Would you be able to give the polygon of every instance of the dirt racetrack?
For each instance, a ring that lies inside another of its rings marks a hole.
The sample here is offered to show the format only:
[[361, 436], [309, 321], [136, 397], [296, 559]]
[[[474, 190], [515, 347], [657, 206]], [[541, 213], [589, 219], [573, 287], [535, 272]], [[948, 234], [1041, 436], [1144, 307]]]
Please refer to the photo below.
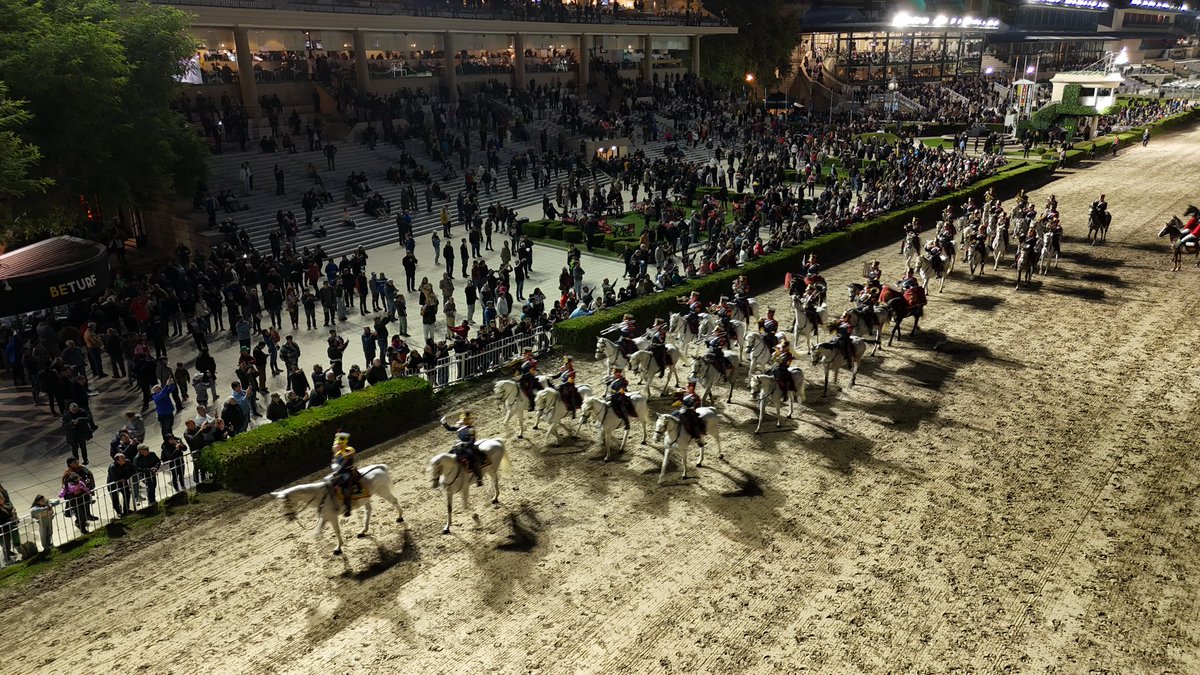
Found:
[[[616, 462], [604, 464], [590, 438], [543, 452], [540, 439], [511, 443], [514, 471], [504, 479], [499, 508], [474, 491], [477, 527], [458, 510], [456, 532], [442, 537], [443, 502], [423, 472], [430, 457], [448, 447], [451, 435], [430, 424], [369, 456], [390, 464], [411, 531], [392, 524], [384, 508], [370, 539], [349, 541], [344, 559], [331, 557], [331, 534], [315, 543], [306, 516], [300, 525], [283, 520], [280, 505], [266, 498], [172, 538], [133, 550], [35, 594], [9, 593], [1, 612], [0, 648], [7, 673], [252, 672], [1031, 672], [1200, 673], [1200, 523], [1194, 422], [1200, 391], [1194, 352], [1197, 268], [1170, 274], [1166, 243], [1154, 237], [1162, 222], [1199, 198], [1200, 130], [1162, 138], [1093, 167], [1065, 174], [1032, 196], [1040, 211], [1050, 193], [1057, 194], [1067, 233], [1062, 263], [1031, 290], [1013, 291], [1013, 270], [971, 281], [959, 270], [932, 300], [918, 337], [868, 359], [854, 388], [843, 386], [822, 403], [815, 369], [806, 364], [809, 403], [782, 430], [753, 436], [754, 415], [743, 383], [723, 411], [724, 461], [711, 455], [695, 479], [680, 481], [677, 467], [657, 486], [658, 452], [635, 444]], [[831, 308], [842, 309], [844, 284], [858, 279], [864, 261], [879, 257], [889, 280], [902, 272], [894, 245], [829, 270]], [[1082, 244], [1087, 204], [1103, 191], [1115, 216], [1106, 246]], [[502, 434], [489, 406], [478, 404], [481, 438]], [[791, 316], [785, 295], [776, 290], [758, 297]], [[581, 380], [596, 383], [602, 368], [585, 362]]]

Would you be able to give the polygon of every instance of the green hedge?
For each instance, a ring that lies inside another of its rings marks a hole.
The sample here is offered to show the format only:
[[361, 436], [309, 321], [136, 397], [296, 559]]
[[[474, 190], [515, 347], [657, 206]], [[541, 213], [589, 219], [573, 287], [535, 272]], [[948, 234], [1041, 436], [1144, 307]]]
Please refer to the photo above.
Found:
[[563, 239], [563, 233], [566, 227], [562, 223], [551, 222], [546, 225], [546, 237], [553, 239]]
[[787, 272], [799, 270], [803, 259], [810, 254], [816, 254], [824, 266], [898, 239], [903, 224], [915, 217], [927, 220], [937, 217], [948, 202], [958, 204], [969, 196], [978, 197], [991, 187], [1001, 194], [1014, 194], [1032, 181], [1052, 174], [1052, 166], [1040, 163], [1017, 167], [981, 181], [967, 188], [854, 225], [844, 231], [824, 235], [787, 250], [771, 254], [735, 269], [721, 271], [700, 279], [690, 280], [665, 292], [639, 298], [590, 316], [561, 322], [555, 326], [556, 342], [566, 349], [580, 353], [590, 353], [600, 332], [619, 321], [622, 314], [631, 313], [641, 325], [648, 325], [654, 319], [681, 310], [676, 298], [698, 290], [705, 301], [715, 301], [721, 294], [730, 294], [733, 281], [741, 274], [746, 275], [753, 289], [773, 288], [778, 286]]
[[433, 409], [432, 387], [425, 378], [407, 377], [385, 382], [333, 399], [323, 406], [306, 410], [295, 416], [258, 427], [231, 439], [203, 449], [198, 463], [228, 489], [247, 494], [261, 494], [328, 465], [331, 458], [330, 450], [334, 434], [341, 428], [351, 433], [351, 445], [360, 450], [393, 437], [407, 429], [427, 421]]
[[545, 237], [546, 233], [546, 221], [538, 221], [528, 223], [523, 226], [523, 232], [530, 237], [539, 238]]
[[562, 232], [562, 239], [568, 243], [582, 243], [584, 238], [582, 230], [576, 227], [571, 226], [569, 227], [565, 227]]

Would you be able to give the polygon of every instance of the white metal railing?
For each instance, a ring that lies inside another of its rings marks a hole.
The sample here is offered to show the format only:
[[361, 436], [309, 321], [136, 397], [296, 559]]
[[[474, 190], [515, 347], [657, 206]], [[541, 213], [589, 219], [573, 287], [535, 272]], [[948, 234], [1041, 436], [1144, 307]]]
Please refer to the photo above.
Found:
[[554, 345], [552, 329], [532, 333], [515, 335], [489, 344], [486, 348], [477, 352], [469, 352], [456, 353], [440, 360], [432, 366], [426, 365], [421, 373], [435, 389], [443, 388], [468, 379], [500, 370], [513, 364], [522, 355], [524, 348], [531, 348], [535, 354], [542, 354]]
[[906, 105], [911, 110], [922, 112], [926, 112], [927, 108], [922, 104], [907, 96], [898, 91], [891, 92], [899, 103]]
[[966, 104], [970, 104], [970, 99], [962, 94], [948, 87], [943, 86], [942, 89], [945, 92], [950, 95], [951, 98], [956, 99], [959, 103]]
[[41, 521], [28, 514], [20, 518], [18, 522], [0, 526], [1, 568], [21, 559], [20, 544], [30, 543], [36, 545], [38, 552], [53, 546], [60, 546], [81, 536], [84, 531], [104, 527], [121, 519], [118, 508], [133, 512], [189, 489], [201, 482], [202, 476], [194, 461], [194, 453], [189, 450], [181, 457], [170, 462], [164, 461], [157, 471], [138, 473], [129, 480], [99, 485], [90, 496], [74, 499], [60, 499], [57, 493], [45, 495], [53, 506], [48, 528], [51, 541], [44, 541]]

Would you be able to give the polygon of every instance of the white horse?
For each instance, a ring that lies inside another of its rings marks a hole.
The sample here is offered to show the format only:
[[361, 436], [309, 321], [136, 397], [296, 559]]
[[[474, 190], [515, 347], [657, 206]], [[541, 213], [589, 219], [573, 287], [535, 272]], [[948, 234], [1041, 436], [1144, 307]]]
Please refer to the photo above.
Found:
[[[591, 396], [584, 399], [582, 407], [581, 423], [586, 423], [591, 417], [597, 421], [598, 439], [605, 451], [604, 461], [609, 461], [611, 457], [610, 439], [614, 431], [624, 423], [619, 416], [613, 409], [610, 402], [602, 397]], [[642, 445], [646, 443], [647, 436], [647, 426], [649, 422], [649, 409], [646, 398], [638, 392], [627, 394], [634, 409], [636, 420], [641, 422], [643, 431]], [[629, 435], [628, 425], [624, 431], [618, 453], [623, 451]]]
[[[658, 481], [661, 483], [664, 478], [670, 458], [672, 449], [682, 452], [681, 463], [683, 478], [688, 478], [687, 450], [692, 441], [700, 441], [692, 437], [685, 428], [681, 420], [671, 414], [659, 414], [655, 426], [656, 441], [663, 441], [663, 462]], [[701, 407], [696, 410], [704, 426], [705, 435], [716, 443], [718, 451], [718, 458], [723, 458], [723, 450], [721, 444], [719, 430], [719, 417], [715, 408], [709, 407]], [[700, 444], [700, 454], [696, 467], [703, 466], [705, 446]]]
[[1007, 223], [1003, 223], [996, 227], [992, 243], [992, 250], [994, 258], [994, 265], [993, 270], [996, 271], [1003, 257], [1008, 253], [1009, 245], [1009, 228]]
[[[452, 502], [454, 494], [461, 494], [463, 509], [470, 512], [468, 497], [473, 476], [468, 467], [453, 453], [443, 453], [437, 455], [430, 460], [429, 469], [433, 488], [441, 487], [446, 495], [447, 522], [441, 533], [449, 534], [452, 521]], [[476, 445], [477, 449], [483, 456], [481, 472], [491, 478], [494, 484], [493, 504], [499, 503], [499, 474], [511, 471], [511, 464], [502, 439], [489, 439], [480, 441]], [[478, 516], [472, 512], [473, 520], [478, 521]]]
[[[682, 345], [682, 351], [685, 356], [690, 355], [691, 346], [700, 339], [700, 335], [698, 331], [694, 331], [688, 323], [686, 319], [686, 315], [681, 313], [674, 313], [670, 315], [668, 323], [668, 334], [672, 336], [676, 343]], [[700, 314], [698, 326], [703, 326], [706, 321], [706, 314]]]
[[[528, 406], [530, 399], [521, 388], [518, 382], [514, 380], [499, 380], [494, 384], [493, 393], [493, 398], [497, 403], [499, 408], [504, 414], [503, 423], [506, 434], [511, 421], [515, 415], [518, 422], [519, 430], [518, 438], [523, 438], [527, 408], [523, 411], [520, 406]], [[550, 378], [546, 376], [538, 376], [537, 380], [543, 390], [548, 386]]]
[[807, 351], [811, 354], [812, 346], [812, 338], [818, 334], [820, 329], [827, 321], [827, 306], [823, 303], [814, 308], [816, 323], [812, 322], [814, 317], [810, 317], [804, 307], [803, 296], [793, 294], [792, 302], [795, 315], [793, 327], [793, 342], [798, 345], [801, 334], [805, 337]]
[[776, 411], [776, 427], [781, 426], [781, 410], [785, 397], [789, 405], [788, 419], [793, 417], [795, 403], [798, 398], [801, 403], [805, 402], [804, 376], [800, 368], [789, 368], [789, 373], [792, 381], [793, 389], [785, 395], [777, 380], [773, 375], [761, 374], [754, 376], [751, 383], [751, 396], [758, 401], [759, 412], [756, 433], [760, 432], [766, 406], [774, 404]]
[[916, 271], [921, 278], [923, 289], [927, 291], [930, 281], [934, 278], [938, 278], [940, 282], [939, 289], [940, 293], [944, 287], [945, 279], [949, 272], [947, 267], [945, 267], [945, 256], [941, 256], [943, 259], [943, 273], [939, 275], [933, 266], [933, 263], [928, 255], [914, 255], [908, 259], [908, 266]]
[[[640, 350], [629, 357], [629, 370], [639, 376], [639, 384], [645, 384], [647, 393], [649, 395], [653, 378], [657, 378], [657, 372], [651, 375], [651, 371], [657, 369], [652, 352], [648, 350]], [[674, 344], [665, 345], [670, 364], [665, 367], [665, 377], [663, 395], [669, 391], [672, 378], [677, 386], [681, 385], [680, 380], [676, 367], [683, 359], [682, 353]]]
[[968, 267], [970, 271], [970, 276], [973, 280], [976, 274], [976, 270], [982, 276], [984, 272], [986, 253], [986, 247], [971, 240], [966, 246], [966, 254]]
[[[840, 370], [846, 364], [843, 349], [833, 342], [826, 342], [817, 346], [812, 355], [812, 364], [815, 366], [824, 364], [824, 386], [822, 397], [827, 396], [830, 370], [833, 371], [835, 384], [837, 383]], [[867, 341], [857, 337], [851, 337], [851, 349], [852, 359], [849, 365], [851, 370], [851, 385], [855, 384], [858, 367], [865, 353]]]
[[901, 248], [901, 254], [906, 258], [910, 258], [915, 252], [918, 255], [923, 248], [920, 236], [914, 232], [909, 232], [904, 239]]
[[1058, 259], [1058, 254], [1055, 249], [1054, 242], [1054, 233], [1048, 230], [1042, 236], [1042, 244], [1039, 259], [1040, 274], [1046, 275], [1051, 266], [1057, 267]]
[[[704, 401], [710, 400], [711, 391], [714, 385], [718, 383], [722, 376], [715, 366], [710, 363], [706, 358], [702, 357], [694, 360], [692, 367], [692, 377], [696, 378]], [[729, 362], [729, 372], [726, 378], [729, 384], [729, 389], [726, 402], [731, 402], [739, 360], [738, 355], [726, 349], [723, 354]]]
[[[562, 422], [570, 412], [565, 404], [559, 391], [548, 386], [535, 394], [535, 412], [537, 420], [533, 428], [538, 429], [538, 424], [543, 420], [547, 421], [546, 442], [553, 433], [555, 448], [560, 445], [560, 435], [564, 428]], [[581, 384], [576, 387], [581, 399], [591, 395], [592, 391], [589, 385]], [[579, 428], [583, 427], [581, 422]]]
[[1022, 277], [1024, 277], [1026, 283], [1031, 284], [1034, 267], [1038, 256], [1037, 252], [1031, 252], [1023, 246], [1017, 253], [1016, 262], [1017, 276], [1015, 289], [1019, 290], [1021, 285]]
[[[333, 550], [334, 555], [341, 555], [343, 543], [338, 517], [342, 511], [342, 504], [330, 476], [320, 482], [298, 485], [271, 494], [278, 499], [285, 500], [288, 507], [287, 514], [289, 518], [295, 517], [294, 507], [297, 503], [302, 508], [312, 505], [317, 506], [317, 520], [314, 536], [319, 537], [326, 525], [332, 525], [337, 541], [337, 547]], [[404, 523], [403, 511], [391, 490], [392, 481], [386, 464], [367, 465], [359, 470], [361, 484], [365, 489], [365, 496], [352, 500], [352, 507], [365, 509], [365, 519], [363, 528], [356, 537], [365, 537], [369, 527], [372, 510], [370, 497], [376, 495], [391, 503], [398, 512], [397, 523]]]
[[[597, 360], [604, 359], [606, 362], [606, 371], [610, 371], [614, 367], [628, 368], [629, 364], [629, 358], [620, 351], [620, 347], [615, 341], [602, 337], [598, 337], [594, 358]], [[643, 349], [648, 348], [649, 340], [640, 339], [635, 341], [639, 349]]]
[[[767, 346], [762, 333], [752, 332], [747, 338], [746, 352], [748, 376], [752, 382], [755, 373], [768, 367], [771, 361], [772, 349]], [[777, 342], [784, 338], [780, 333], [776, 333]]]

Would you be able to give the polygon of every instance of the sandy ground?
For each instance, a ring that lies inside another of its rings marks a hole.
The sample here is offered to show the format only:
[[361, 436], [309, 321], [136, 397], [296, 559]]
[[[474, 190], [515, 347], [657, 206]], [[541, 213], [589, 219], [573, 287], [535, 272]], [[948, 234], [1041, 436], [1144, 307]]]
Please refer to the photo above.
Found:
[[[504, 480], [499, 508], [473, 494], [480, 525], [462, 516], [453, 535], [442, 536], [443, 501], [422, 472], [430, 456], [449, 447], [450, 435], [430, 424], [370, 456], [391, 464], [411, 530], [381, 519], [371, 539], [350, 541], [343, 559], [330, 556], [331, 536], [314, 542], [309, 525], [285, 522], [280, 505], [265, 498], [168, 540], [141, 546], [38, 593], [10, 593], [0, 613], [5, 672], [778, 672], [1047, 672], [1180, 673], [1200, 671], [1200, 610], [1195, 583], [1200, 550], [1199, 477], [1191, 422], [1200, 386], [1194, 371], [1195, 268], [1172, 275], [1157, 226], [1196, 198], [1193, 177], [1200, 168], [1200, 130], [1155, 140], [1151, 147], [1060, 178], [1033, 195], [1039, 207], [1051, 192], [1058, 195], [1067, 229], [1062, 265], [1030, 290], [1013, 291], [1011, 270], [971, 282], [959, 271], [933, 299], [921, 334], [869, 360], [853, 389], [842, 385], [822, 403], [815, 369], [807, 367], [809, 403], [780, 431], [753, 435], [754, 412], [744, 387], [724, 409], [725, 460], [710, 457], [695, 479], [656, 484], [659, 455], [649, 446], [631, 446], [619, 461], [604, 464], [590, 439], [544, 452], [539, 440], [512, 443], [514, 472]], [[1115, 219], [1107, 246], [1081, 244], [1087, 202], [1106, 191]], [[835, 289], [856, 278], [864, 261], [878, 255], [889, 279], [901, 272], [893, 246], [827, 271]], [[480, 426], [484, 438], [502, 433], [490, 413]], [[598, 381], [601, 368], [586, 364], [584, 381]], [[788, 305], [777, 290], [763, 304]]]

